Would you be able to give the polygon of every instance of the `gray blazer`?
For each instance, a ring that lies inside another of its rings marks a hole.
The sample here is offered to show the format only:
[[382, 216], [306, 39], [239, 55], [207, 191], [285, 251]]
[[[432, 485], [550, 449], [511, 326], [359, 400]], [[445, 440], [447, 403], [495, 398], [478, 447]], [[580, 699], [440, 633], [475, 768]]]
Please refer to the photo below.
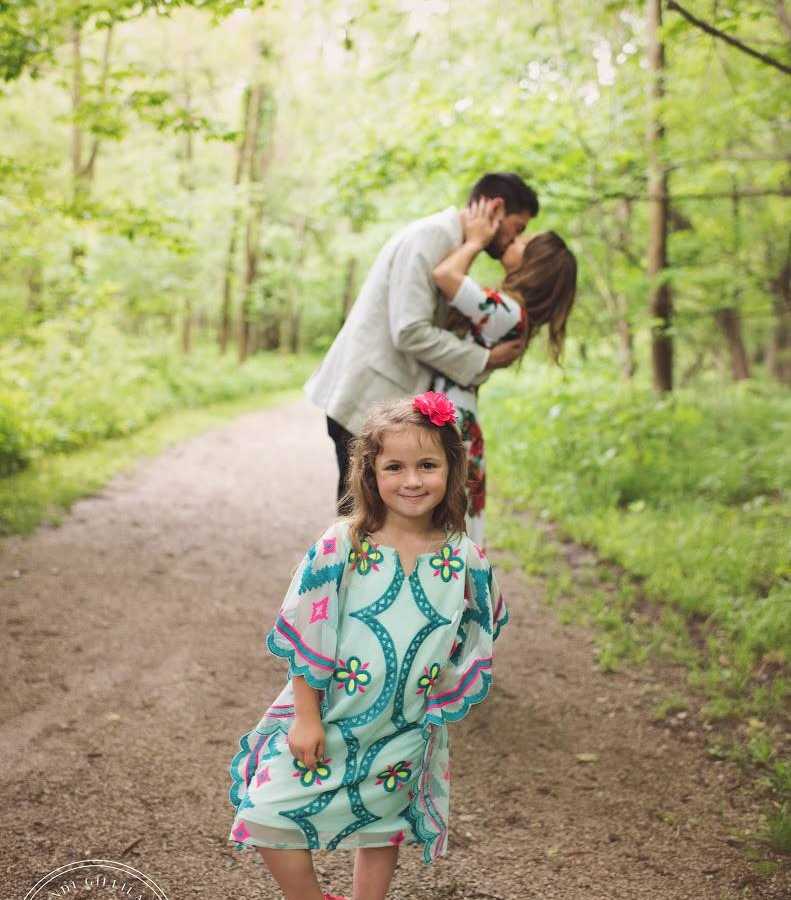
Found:
[[358, 433], [371, 406], [378, 401], [413, 395], [429, 389], [434, 369], [464, 386], [480, 381], [490, 351], [471, 342], [463, 341], [442, 327], [447, 320], [447, 308], [433, 282], [432, 270], [450, 251], [462, 243], [463, 235], [458, 210], [451, 208], [412, 223], [393, 237], [379, 253], [345, 322], [319, 368], [306, 383], [305, 391], [313, 402], [353, 434]]

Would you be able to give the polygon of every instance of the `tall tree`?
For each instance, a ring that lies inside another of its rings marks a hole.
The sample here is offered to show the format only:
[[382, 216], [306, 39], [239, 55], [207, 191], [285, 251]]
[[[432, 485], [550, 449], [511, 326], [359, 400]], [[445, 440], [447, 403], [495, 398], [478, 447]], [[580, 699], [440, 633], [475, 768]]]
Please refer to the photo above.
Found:
[[[188, 205], [187, 220], [188, 229], [193, 227], [193, 209], [195, 186], [194, 161], [194, 132], [192, 128], [186, 128], [183, 135], [183, 157], [180, 177], [182, 189], [186, 192]], [[183, 353], [188, 354], [192, 351], [193, 337], [193, 305], [191, 292], [188, 287], [184, 295], [182, 319], [182, 328], [181, 343]], [[188, 66], [185, 63], [183, 75], [184, 107], [188, 118], [192, 116], [193, 107], [192, 88]]]
[[671, 290], [666, 271], [668, 262], [667, 247], [668, 236], [669, 184], [668, 168], [665, 158], [665, 129], [663, 123], [663, 109], [665, 69], [665, 55], [662, 34], [662, 0], [647, 0], [648, 64], [651, 75], [649, 85], [648, 168], [649, 235], [647, 269], [651, 281], [649, 305], [652, 318], [651, 339], [652, 367], [654, 388], [661, 392], [671, 391], [673, 387], [673, 340], [670, 333], [673, 311]]
[[260, 80], [251, 88], [251, 141], [248, 159], [248, 199], [244, 254], [245, 261], [238, 344], [238, 358], [241, 363], [250, 354], [253, 319], [254, 297], [260, 257], [260, 242], [264, 203], [262, 181], [267, 161], [265, 127], [270, 98], [267, 86]]
[[230, 339], [232, 327], [234, 272], [236, 257], [238, 235], [242, 209], [238, 194], [246, 168], [252, 137], [252, 124], [251, 109], [253, 94], [249, 85], [244, 88], [242, 96], [242, 120], [239, 138], [237, 144], [233, 184], [234, 202], [232, 208], [230, 228], [224, 268], [219, 335], [219, 345], [222, 353], [226, 352]]
[[774, 321], [767, 359], [767, 366], [771, 374], [783, 384], [791, 385], [791, 237], [787, 242], [785, 256], [779, 271], [770, 283], [774, 298], [773, 306]]
[[731, 257], [735, 269], [730, 288], [730, 303], [715, 311], [715, 318], [725, 338], [730, 356], [732, 374], [735, 381], [743, 380], [750, 377], [749, 362], [742, 334], [742, 324], [740, 311], [741, 283], [740, 259], [742, 250], [741, 243], [741, 212], [738, 186], [734, 180], [731, 200], [732, 222], [732, 238]]

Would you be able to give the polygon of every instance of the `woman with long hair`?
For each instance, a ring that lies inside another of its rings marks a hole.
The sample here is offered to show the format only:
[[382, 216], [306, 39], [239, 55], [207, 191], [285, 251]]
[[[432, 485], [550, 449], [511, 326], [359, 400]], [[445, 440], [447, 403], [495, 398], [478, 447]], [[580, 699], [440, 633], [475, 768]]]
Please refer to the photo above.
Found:
[[[483, 290], [467, 273], [476, 256], [486, 247], [498, 226], [489, 201], [482, 199], [462, 211], [465, 241], [433, 270], [434, 281], [450, 305], [449, 328], [486, 347], [522, 336], [526, 348], [541, 329], [547, 327], [549, 357], [557, 364], [561, 359], [567, 323], [576, 295], [577, 260], [563, 240], [553, 231], [515, 238], [500, 258], [507, 275], [497, 290]], [[447, 394], [458, 410], [462, 435], [468, 456], [468, 507], [467, 532], [476, 543], [484, 544], [485, 468], [484, 443], [477, 410], [477, 386], [462, 386], [439, 374], [434, 378], [433, 389]]]

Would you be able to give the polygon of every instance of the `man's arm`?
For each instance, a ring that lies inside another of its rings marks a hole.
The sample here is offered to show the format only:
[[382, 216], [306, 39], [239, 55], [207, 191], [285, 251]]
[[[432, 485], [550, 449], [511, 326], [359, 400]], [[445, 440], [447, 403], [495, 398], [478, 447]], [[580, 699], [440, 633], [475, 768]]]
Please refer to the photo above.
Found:
[[474, 343], [460, 339], [450, 332], [433, 324], [436, 300], [433, 288], [432, 269], [450, 249], [446, 235], [438, 229], [436, 233], [418, 232], [406, 238], [396, 252], [390, 271], [388, 289], [388, 309], [390, 330], [394, 346], [400, 351], [413, 356], [426, 366], [436, 370], [462, 385], [468, 385], [487, 368], [490, 352]]
[[462, 386], [482, 382], [489, 371], [508, 366], [521, 355], [525, 345], [522, 339], [501, 343], [489, 350], [469, 341], [461, 340], [449, 331], [433, 324], [436, 300], [433, 288], [432, 272], [439, 260], [450, 251], [444, 231], [431, 236], [424, 233], [410, 236], [397, 250], [391, 267], [388, 290], [389, 325], [394, 346], [400, 351], [413, 356], [425, 365], [440, 372]]

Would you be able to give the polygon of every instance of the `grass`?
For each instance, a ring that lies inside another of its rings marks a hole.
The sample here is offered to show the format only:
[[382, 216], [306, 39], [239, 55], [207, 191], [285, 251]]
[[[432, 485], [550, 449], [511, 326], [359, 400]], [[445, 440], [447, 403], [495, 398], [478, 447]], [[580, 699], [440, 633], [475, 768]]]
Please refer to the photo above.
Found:
[[[706, 674], [716, 670], [707, 659], [684, 614], [672, 608], [647, 603], [630, 573], [587, 553], [582, 564], [570, 565], [565, 556], [561, 535], [546, 522], [512, 509], [497, 493], [488, 499], [488, 529], [491, 542], [511, 555], [503, 558], [507, 566], [517, 565], [530, 578], [543, 580], [546, 602], [552, 606], [560, 622], [590, 629], [594, 638], [594, 658], [603, 672], [613, 672], [657, 658], [685, 666], [687, 673], [687, 691], [683, 683], [659, 697], [651, 712], [651, 720], [659, 725], [688, 712], [692, 719], [703, 723], [709, 735], [708, 753], [712, 758], [733, 761], [755, 782], [757, 794], [761, 794], [769, 805], [764, 832], [757, 836], [760, 845], [776, 853], [790, 853], [788, 835], [791, 831], [791, 761], [782, 758], [784, 679], [780, 678], [762, 701], [754, 691], [751, 699], [722, 694], [722, 677], [706, 680]], [[707, 682], [708, 691], [702, 703], [694, 688]], [[753, 715], [758, 711], [776, 720], [773, 726]], [[771, 862], [761, 858], [760, 846], [755, 849], [758, 868]]]
[[[495, 485], [489, 508], [490, 538], [499, 547], [512, 551], [521, 569], [546, 581], [546, 596], [561, 621], [589, 627], [594, 632], [596, 663], [605, 672], [657, 657], [686, 668], [687, 682], [658, 700], [652, 715], [658, 723], [691, 709], [710, 728], [712, 756], [738, 761], [774, 799], [766, 820], [765, 842], [777, 852], [788, 853], [791, 828], [791, 763], [782, 757], [791, 685], [791, 543], [791, 399], [787, 391], [759, 384], [724, 387], [711, 394], [684, 392], [660, 399], [644, 388], [624, 386], [606, 374], [588, 370], [563, 376], [526, 366], [522, 373], [501, 373], [483, 395], [482, 409], [490, 484]], [[569, 558], [568, 539], [593, 550]]]
[[95, 315], [86, 323], [53, 319], [0, 347], [0, 477], [20, 471], [42, 456], [85, 449], [101, 441], [130, 435], [174, 410], [207, 406], [270, 390], [285, 390], [303, 383], [317, 362], [308, 355], [290, 355], [279, 352], [255, 353], [240, 365], [234, 352], [221, 354], [213, 341], [196, 342], [190, 354], [183, 354], [168, 333], [130, 334], [105, 314]]
[[[620, 579], [617, 591], [589, 591], [587, 614], [612, 636], [601, 657], [612, 662], [636, 643], [625, 632], [639, 595], [665, 609], [664, 630], [687, 631], [702, 662], [692, 679], [716, 701], [712, 713], [729, 711], [746, 714], [784, 706], [790, 695], [787, 675], [791, 654], [791, 401], [788, 392], [762, 385], [726, 387], [712, 395], [685, 393], [659, 399], [647, 390], [626, 387], [602, 374], [560, 377], [532, 368], [519, 375], [504, 375], [485, 396], [483, 406], [489, 470], [505, 505], [515, 510], [533, 509], [539, 521], [553, 520], [575, 541], [595, 548], [599, 557], [616, 563], [629, 577]], [[525, 548], [520, 557], [528, 568], [537, 565], [534, 548]], [[509, 537], [510, 543], [534, 539], [522, 528], [522, 538]]]
[[770, 814], [767, 821], [767, 831], [766, 838], [771, 847], [779, 852], [791, 854], [791, 804], [785, 803], [778, 810]]
[[222, 355], [213, 341], [196, 341], [190, 354], [183, 354], [166, 331], [130, 332], [111, 314], [97, 310], [89, 316], [49, 320], [6, 343], [0, 348], [0, 534], [27, 533], [43, 521], [55, 521], [75, 500], [101, 488], [114, 474], [143, 457], [238, 413], [263, 406], [283, 393], [301, 386], [318, 362], [314, 357], [273, 352], [253, 354], [241, 365], [233, 352]]
[[57, 523], [75, 501], [98, 491], [115, 475], [133, 465], [142, 458], [155, 455], [171, 445], [207, 430], [237, 416], [296, 396], [296, 391], [259, 392], [237, 400], [214, 404], [198, 409], [181, 410], [164, 415], [155, 422], [129, 435], [104, 441], [92, 447], [72, 453], [46, 456], [34, 461], [28, 469], [0, 480], [0, 535], [29, 533], [42, 523]]
[[663, 699], [657, 704], [652, 713], [652, 720], [655, 722], [661, 722], [680, 712], [685, 712], [688, 708], [688, 701], [683, 697], [677, 693], [673, 694]]

